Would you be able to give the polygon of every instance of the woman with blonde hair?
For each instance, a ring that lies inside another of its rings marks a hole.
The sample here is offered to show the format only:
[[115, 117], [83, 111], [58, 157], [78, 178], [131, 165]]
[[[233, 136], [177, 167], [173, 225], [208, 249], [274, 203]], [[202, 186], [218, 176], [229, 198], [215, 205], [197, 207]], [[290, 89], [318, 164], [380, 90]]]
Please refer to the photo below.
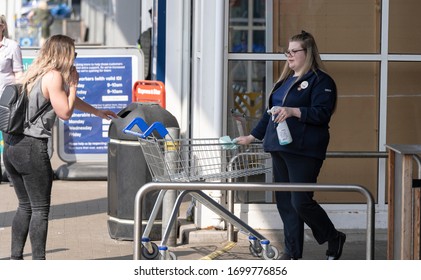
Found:
[[13, 181], [16, 194], [19, 202], [17, 211], [13, 219], [12, 228], [11, 258], [16, 260], [23, 259], [23, 251], [29, 233], [32, 250], [32, 259], [46, 259], [45, 255], [48, 225], [48, 220], [51, 198], [51, 190], [53, 179], [53, 172], [48, 151], [47, 143], [52, 134], [52, 129], [57, 117], [64, 120], [68, 120], [75, 109], [92, 114], [104, 119], [118, 116], [114, 112], [107, 110], [98, 110], [76, 96], [76, 88], [80, 77], [73, 63], [76, 57], [74, 40], [64, 35], [52, 35], [45, 43], [40, 50], [38, 55], [23, 76], [22, 83], [27, 88], [28, 96], [28, 117], [31, 118], [39, 109], [43, 105], [50, 100], [51, 104], [43, 114], [25, 129], [23, 135], [9, 135], [5, 140], [5, 151], [6, 157], [5, 166]]
[[[248, 144], [256, 138], [264, 140], [263, 144], [265, 151], [270, 152], [272, 157], [274, 181], [284, 183], [316, 183], [325, 158], [330, 137], [329, 130], [329, 123], [336, 107], [337, 97], [337, 89], [334, 80], [324, 69], [314, 37], [310, 33], [303, 31], [290, 38], [287, 51], [285, 53], [287, 60], [283, 70], [270, 95], [268, 109], [250, 135], [237, 138], [237, 144]], [[340, 258], [346, 238], [345, 234], [337, 230], [324, 210], [313, 198], [314, 192], [292, 192], [275, 192], [277, 208], [283, 222], [285, 250], [280, 259], [300, 259], [303, 255], [304, 231], [304, 224], [308, 225], [316, 240], [320, 244], [328, 243], [326, 254], [327, 260], [336, 260]], [[287, 122], [292, 138], [292, 142], [281, 143], [278, 139], [277, 126], [283, 122]]]

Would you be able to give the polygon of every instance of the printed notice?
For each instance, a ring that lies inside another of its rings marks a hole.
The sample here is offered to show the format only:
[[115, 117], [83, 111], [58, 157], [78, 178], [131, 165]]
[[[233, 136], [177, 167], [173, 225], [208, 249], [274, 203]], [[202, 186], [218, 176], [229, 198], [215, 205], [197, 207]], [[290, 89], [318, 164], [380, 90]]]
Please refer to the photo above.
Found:
[[[79, 83], [77, 89], [77, 96], [97, 109], [106, 110], [111, 110], [117, 113], [126, 107], [131, 101], [131, 94], [133, 82], [132, 77], [132, 61], [131, 57], [93, 57], [88, 58], [82, 57], [76, 59], [75, 65], [80, 75]], [[99, 118], [90, 114], [75, 110], [74, 114], [68, 121], [64, 121], [64, 139], [65, 153], [70, 154], [106, 154], [108, 143], [108, 130], [110, 122]]]

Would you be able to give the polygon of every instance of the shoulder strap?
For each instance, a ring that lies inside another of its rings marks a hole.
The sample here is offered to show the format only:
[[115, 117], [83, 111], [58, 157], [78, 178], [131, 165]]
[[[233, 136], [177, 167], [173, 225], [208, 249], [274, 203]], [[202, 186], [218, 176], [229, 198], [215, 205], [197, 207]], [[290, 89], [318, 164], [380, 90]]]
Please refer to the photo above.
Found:
[[[35, 114], [30, 119], [27, 125], [29, 126], [31, 124], [39, 118], [47, 108], [51, 105], [51, 101], [49, 100], [41, 106]], [[22, 87], [22, 93], [25, 94], [26, 94], [26, 85], [25, 83]], [[29, 100], [27, 105], [28, 107], [29, 105]]]
[[33, 123], [51, 104], [51, 102], [49, 101], [45, 103], [39, 108], [39, 109], [36, 113], [29, 121], [31, 123]]

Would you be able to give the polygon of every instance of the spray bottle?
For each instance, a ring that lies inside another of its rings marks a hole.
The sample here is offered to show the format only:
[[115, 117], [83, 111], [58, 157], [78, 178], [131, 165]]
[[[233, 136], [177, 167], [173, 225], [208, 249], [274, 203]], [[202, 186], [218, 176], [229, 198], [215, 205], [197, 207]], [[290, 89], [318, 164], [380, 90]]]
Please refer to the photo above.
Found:
[[[286, 145], [292, 142], [292, 138], [286, 121], [285, 120], [277, 124], [277, 126], [276, 129], [278, 137], [279, 143], [281, 145]], [[274, 106], [269, 110], [267, 112], [272, 115], [272, 121], [274, 121], [275, 117], [274, 112], [277, 111], [278, 108], [281, 108], [278, 106]]]

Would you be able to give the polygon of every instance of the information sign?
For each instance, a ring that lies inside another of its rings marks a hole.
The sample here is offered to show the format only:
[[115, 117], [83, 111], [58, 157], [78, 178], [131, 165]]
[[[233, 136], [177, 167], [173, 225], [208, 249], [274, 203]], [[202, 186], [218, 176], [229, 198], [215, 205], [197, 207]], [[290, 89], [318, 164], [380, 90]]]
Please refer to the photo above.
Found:
[[[77, 96], [98, 109], [106, 109], [119, 112], [132, 102], [132, 89], [135, 82], [144, 78], [143, 55], [139, 49], [134, 46], [122, 48], [92, 47], [77, 47], [76, 51], [78, 54], [75, 64], [80, 76], [77, 91]], [[76, 110], [68, 121], [59, 120], [57, 128], [58, 132], [58, 156], [65, 162], [107, 162], [108, 132], [110, 122], [89, 114]], [[30, 65], [37, 54], [38, 50], [34, 48], [22, 48], [24, 71]]]
[[[117, 113], [126, 107], [132, 102], [132, 86], [139, 76], [143, 77], [143, 60], [141, 56], [141, 52], [136, 48], [130, 49], [98, 49], [94, 55], [91, 49], [77, 49], [78, 55], [75, 65], [80, 75], [79, 82], [77, 89], [77, 96], [98, 109], [105, 110], [111, 110]], [[106, 161], [107, 157], [109, 139], [108, 134], [109, 126], [111, 121], [102, 119], [88, 113], [75, 110], [71, 118], [66, 121], [60, 121], [59, 126], [59, 157], [68, 162], [75, 161]]]

